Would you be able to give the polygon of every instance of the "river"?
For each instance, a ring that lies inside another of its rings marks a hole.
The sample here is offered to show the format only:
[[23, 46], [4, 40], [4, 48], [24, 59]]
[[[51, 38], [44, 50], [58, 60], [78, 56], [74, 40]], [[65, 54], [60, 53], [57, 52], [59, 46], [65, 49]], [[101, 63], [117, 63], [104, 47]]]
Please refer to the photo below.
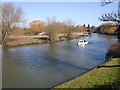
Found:
[[105, 55], [107, 50], [113, 43], [117, 42], [117, 38], [114, 36], [101, 35], [95, 34], [90, 35], [92, 36], [84, 37], [80, 38], [80, 39], [84, 39], [89, 42], [88, 44], [83, 47], [84, 46], [77, 46], [77, 42], [79, 39], [75, 39], [66, 41], [51, 43], [34, 45], [30, 46], [24, 46], [8, 48], [4, 48], [2, 52], [2, 87], [5, 88], [50, 88], [67, 81], [71, 79], [81, 75], [96, 67], [105, 62]]

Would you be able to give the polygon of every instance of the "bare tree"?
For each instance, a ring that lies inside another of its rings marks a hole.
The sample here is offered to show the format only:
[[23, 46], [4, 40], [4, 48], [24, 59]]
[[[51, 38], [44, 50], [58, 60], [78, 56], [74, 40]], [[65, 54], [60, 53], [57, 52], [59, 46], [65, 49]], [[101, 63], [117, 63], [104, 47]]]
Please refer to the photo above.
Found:
[[56, 21], [56, 18], [54, 17], [49, 18], [51, 17], [47, 17], [46, 21], [47, 23], [46, 30], [48, 34], [49, 38], [51, 42], [56, 40], [57, 38], [55, 25]]
[[[120, 41], [120, 0], [118, 3], [118, 10], [116, 12], [106, 13], [104, 14], [100, 17], [99, 18], [100, 21], [106, 21], [104, 22], [108, 21], [112, 21], [115, 22], [117, 27], [118, 27], [117, 30], [118, 41]], [[112, 3], [114, 2], [108, 2], [105, 0], [103, 0], [105, 1], [101, 3], [101, 6], [104, 6], [108, 4]]]
[[14, 31], [16, 27], [18, 24], [19, 23], [23, 22], [22, 21], [22, 18], [23, 14], [22, 9], [19, 7], [15, 7], [13, 4], [9, 3], [2, 3], [2, 42], [1, 40], [2, 45], [5, 45], [9, 36], [11, 35], [12, 31]]
[[64, 21], [64, 24], [68, 27], [66, 28], [67, 30], [67, 34], [69, 35], [67, 35], [70, 40], [72, 32], [73, 27], [71, 27], [75, 24], [74, 23], [71, 19], [68, 19]]

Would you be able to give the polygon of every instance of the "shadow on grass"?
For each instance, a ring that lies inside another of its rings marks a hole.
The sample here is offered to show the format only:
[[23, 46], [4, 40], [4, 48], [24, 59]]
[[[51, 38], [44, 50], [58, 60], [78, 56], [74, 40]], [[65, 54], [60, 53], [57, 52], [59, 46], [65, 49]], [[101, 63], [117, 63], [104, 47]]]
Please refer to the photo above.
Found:
[[118, 84], [119, 83], [111, 83], [113, 84], [105, 85], [95, 85], [94, 88], [88, 89], [91, 90], [119, 90], [120, 88]]
[[112, 65], [108, 66], [106, 65], [102, 65], [104, 66], [99, 66], [96, 68], [107, 67], [105, 68], [116, 67], [120, 67], [120, 65]]

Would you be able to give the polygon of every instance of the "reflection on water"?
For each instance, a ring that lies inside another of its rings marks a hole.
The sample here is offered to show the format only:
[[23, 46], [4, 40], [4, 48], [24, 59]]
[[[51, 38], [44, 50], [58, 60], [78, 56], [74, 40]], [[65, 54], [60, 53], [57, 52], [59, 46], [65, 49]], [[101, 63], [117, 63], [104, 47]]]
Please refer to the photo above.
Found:
[[77, 46], [84, 47], [87, 45], [83, 44], [82, 44]]
[[26, 46], [10, 48], [7, 48], [3, 50], [3, 88], [50, 88], [68, 80], [84, 73], [94, 68], [99, 65], [105, 61], [105, 55], [106, 51], [109, 47], [109, 46], [117, 41], [118, 40], [114, 38], [116, 37], [111, 37], [111, 39], [103, 36], [103, 38], [102, 35], [92, 34], [92, 36], [81, 38], [82, 39], [84, 39], [90, 43], [84, 46], [85, 47], [77, 46], [77, 42], [79, 39], [76, 39], [68, 41], [59, 42], [46, 44], [30, 46]]

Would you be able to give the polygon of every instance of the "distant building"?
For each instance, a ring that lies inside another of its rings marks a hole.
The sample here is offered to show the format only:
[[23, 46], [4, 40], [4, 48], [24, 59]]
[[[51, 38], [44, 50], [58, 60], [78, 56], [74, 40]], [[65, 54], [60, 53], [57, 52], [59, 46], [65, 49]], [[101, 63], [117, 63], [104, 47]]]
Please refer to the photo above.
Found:
[[40, 32], [42, 33], [37, 33], [37, 35], [46, 35], [48, 33], [44, 32]]
[[34, 35], [47, 35], [47, 32], [38, 32]]

